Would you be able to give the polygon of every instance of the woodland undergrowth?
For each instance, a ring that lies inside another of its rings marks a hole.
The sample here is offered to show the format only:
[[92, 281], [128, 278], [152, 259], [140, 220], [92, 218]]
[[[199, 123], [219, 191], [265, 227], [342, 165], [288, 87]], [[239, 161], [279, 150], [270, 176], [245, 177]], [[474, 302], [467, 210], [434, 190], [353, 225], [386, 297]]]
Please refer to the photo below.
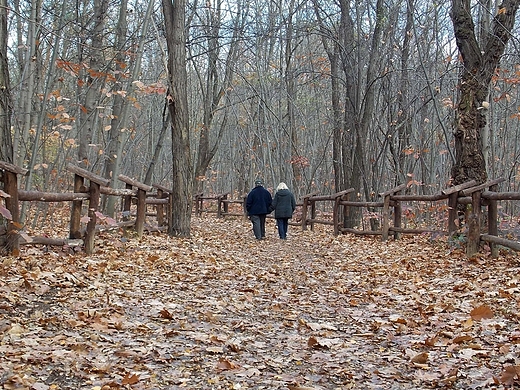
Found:
[[249, 221], [242, 218], [219, 219], [211, 215], [193, 218], [191, 239], [172, 238], [163, 233], [147, 233], [140, 239], [117, 230], [100, 233], [96, 240], [96, 253], [90, 256], [66, 247], [23, 246], [20, 257], [2, 257], [0, 265], [0, 382], [3, 389], [292, 389], [510, 389], [520, 386], [520, 258], [513, 252], [503, 250], [496, 260], [484, 253], [472, 259], [465, 258], [464, 248], [451, 245], [448, 241], [423, 235], [381, 242], [379, 238], [333, 235], [330, 226], [305, 231], [290, 225], [288, 240], [278, 240], [273, 220], [268, 221], [266, 240], [254, 240]]

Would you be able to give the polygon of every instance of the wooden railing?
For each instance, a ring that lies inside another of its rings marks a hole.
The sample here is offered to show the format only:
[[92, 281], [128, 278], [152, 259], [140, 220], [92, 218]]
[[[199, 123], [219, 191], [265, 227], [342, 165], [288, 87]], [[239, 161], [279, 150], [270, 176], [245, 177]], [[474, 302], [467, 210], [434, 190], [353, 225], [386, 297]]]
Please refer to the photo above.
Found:
[[[391, 235], [396, 240], [403, 234], [412, 234], [433, 233], [451, 236], [461, 230], [461, 226], [466, 227], [466, 252], [468, 256], [472, 256], [478, 252], [481, 242], [487, 242], [490, 246], [493, 256], [497, 256], [499, 245], [515, 250], [520, 251], [520, 242], [503, 238], [498, 236], [498, 201], [520, 200], [520, 192], [497, 192], [498, 185], [505, 180], [500, 178], [477, 185], [475, 181], [471, 181], [447, 188], [433, 195], [403, 194], [409, 188], [405, 183], [387, 191], [379, 194], [383, 201], [368, 202], [350, 199], [350, 195], [354, 192], [353, 188], [329, 195], [321, 195], [314, 193], [302, 196], [302, 200], [298, 205], [302, 214], [300, 223], [293, 223], [301, 226], [304, 231], [309, 227], [313, 230], [315, 224], [332, 225], [334, 234], [349, 233], [360, 235], [380, 235], [383, 240], [387, 240]], [[407, 228], [402, 225], [403, 218], [402, 211], [405, 202], [447, 202], [448, 215], [445, 229], [426, 227]], [[380, 210], [382, 222], [380, 230], [362, 230], [344, 227], [344, 222], [353, 210], [353, 208], [367, 208]], [[245, 197], [233, 200], [227, 198], [228, 194], [213, 196], [204, 196], [200, 193], [196, 198], [198, 215], [211, 209], [202, 207], [204, 202], [215, 202], [219, 205], [234, 203], [245, 205]], [[324, 203], [333, 209], [329, 218], [318, 217], [317, 209], [317, 203]], [[217, 206], [216, 212], [218, 217], [224, 217], [228, 215], [244, 215], [246, 214], [233, 214], [222, 211], [223, 207]], [[487, 219], [488, 223], [487, 227], [482, 224], [482, 209], [487, 207], [488, 212]], [[459, 205], [465, 206], [466, 212], [461, 214]]]
[[[165, 219], [164, 214], [166, 208], [167, 215], [171, 214], [170, 197], [171, 191], [159, 185], [149, 186], [123, 175], [119, 175], [118, 179], [126, 184], [126, 189], [114, 189], [109, 187], [110, 180], [103, 178], [84, 169], [70, 164], [66, 167], [68, 171], [74, 174], [74, 187], [73, 192], [61, 193], [55, 193], [35, 191], [26, 191], [18, 189], [18, 175], [25, 175], [27, 170], [0, 161], [0, 172], [2, 177], [3, 189], [0, 193], [0, 198], [4, 199], [6, 209], [8, 213], [6, 238], [3, 246], [5, 251], [12, 254], [18, 253], [20, 244], [71, 245], [84, 245], [85, 252], [89, 254], [93, 253], [96, 231], [100, 229], [98, 222], [102, 216], [100, 212], [100, 199], [102, 195], [123, 197], [123, 221], [115, 223], [112, 227], [132, 227], [140, 238], [143, 234], [146, 215], [147, 204], [155, 204], [158, 225], [163, 227]], [[19, 205], [21, 201], [32, 202], [72, 202], [69, 231], [69, 237], [60, 239], [44, 237], [30, 237], [21, 231], [23, 227], [20, 221]], [[84, 201], [88, 201], [87, 215], [83, 217], [87, 222], [84, 231], [81, 227], [83, 205]], [[135, 218], [131, 218], [131, 207], [134, 200], [136, 204]], [[151, 193], [155, 187], [156, 193]]]
[[[297, 222], [292, 220], [291, 225], [300, 225], [303, 230], [314, 229], [315, 224], [332, 225], [334, 234], [347, 233], [363, 235], [381, 235], [382, 240], [387, 240], [391, 235], [396, 240], [403, 234], [439, 233], [451, 236], [460, 231], [462, 224], [465, 228], [467, 256], [472, 256], [479, 251], [481, 242], [489, 243], [493, 256], [498, 256], [498, 246], [504, 246], [520, 252], [520, 241], [498, 237], [498, 202], [520, 200], [520, 192], [498, 192], [498, 185], [505, 180], [501, 178], [477, 185], [474, 181], [447, 188], [434, 195], [403, 194], [410, 186], [403, 184], [380, 194], [382, 201], [372, 202], [349, 199], [355, 189], [352, 188], [329, 195], [307, 194], [298, 205], [301, 215]], [[67, 193], [49, 193], [37, 191], [18, 190], [18, 176], [28, 173], [25, 169], [0, 161], [0, 171], [3, 188], [0, 192], [0, 197], [5, 206], [0, 201], [0, 214], [8, 221], [3, 244], [10, 254], [19, 252], [19, 244], [28, 242], [52, 245], [71, 245], [83, 243], [87, 254], [93, 253], [95, 236], [100, 215], [99, 206], [101, 195], [122, 197], [122, 221], [115, 223], [117, 227], [133, 227], [139, 237], [143, 234], [147, 205], [155, 205], [158, 228], [169, 226], [173, 208], [171, 190], [159, 185], [148, 186], [130, 177], [119, 175], [118, 179], [125, 183], [126, 189], [115, 189], [108, 187], [110, 181], [69, 163], [67, 170], [74, 174], [74, 191]], [[19, 203], [24, 201], [33, 202], [72, 202], [69, 232], [69, 237], [65, 239], [51, 239], [44, 237], [29, 237], [21, 231], [23, 227], [20, 222]], [[403, 204], [407, 202], [447, 202], [448, 215], [445, 229], [434, 229], [427, 227], [403, 228]], [[194, 198], [194, 210], [197, 215], [207, 212], [215, 213], [217, 217], [236, 216], [245, 216], [246, 196], [236, 199], [229, 199], [229, 192], [208, 197], [198, 193]], [[382, 221], [380, 229], [362, 230], [345, 227], [345, 222], [355, 208], [379, 209]], [[81, 225], [83, 205], [87, 200], [88, 205], [86, 229], [82, 230]], [[317, 212], [319, 203], [323, 203], [332, 210], [328, 218]], [[487, 226], [483, 226], [483, 211], [487, 206]], [[230, 210], [230, 205], [240, 205], [240, 212]], [[131, 211], [131, 206], [136, 203], [135, 219]]]

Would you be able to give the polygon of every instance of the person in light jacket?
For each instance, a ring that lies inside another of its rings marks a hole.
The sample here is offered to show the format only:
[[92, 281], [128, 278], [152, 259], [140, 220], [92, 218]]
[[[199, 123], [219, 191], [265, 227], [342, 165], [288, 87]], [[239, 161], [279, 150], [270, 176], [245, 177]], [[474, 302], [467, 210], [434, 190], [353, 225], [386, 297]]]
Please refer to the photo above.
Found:
[[292, 218], [293, 213], [296, 208], [296, 201], [294, 196], [285, 183], [282, 182], [277, 186], [275, 195], [272, 203], [272, 207], [277, 224], [278, 231], [280, 239], [287, 239], [288, 223], [289, 219]]
[[255, 186], [249, 193], [246, 200], [246, 210], [250, 220], [252, 223], [253, 232], [256, 239], [260, 240], [265, 238], [266, 230], [265, 226], [266, 216], [268, 214], [272, 211], [270, 208], [272, 200], [271, 192], [264, 188], [262, 179], [257, 179], [255, 182]]

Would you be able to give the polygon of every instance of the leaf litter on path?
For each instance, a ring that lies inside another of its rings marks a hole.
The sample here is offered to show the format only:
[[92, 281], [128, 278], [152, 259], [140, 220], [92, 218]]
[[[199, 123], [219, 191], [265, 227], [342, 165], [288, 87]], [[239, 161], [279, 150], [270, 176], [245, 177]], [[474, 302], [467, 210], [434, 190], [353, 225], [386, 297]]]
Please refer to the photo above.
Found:
[[249, 222], [243, 219], [220, 219], [194, 216], [191, 239], [171, 238], [164, 234], [148, 234], [140, 240], [124, 240], [115, 233], [103, 233], [97, 238], [95, 255], [73, 254], [51, 248], [34, 247], [17, 258], [4, 258], [0, 268], [0, 379], [3, 389], [428, 389], [439, 388], [474, 389], [505, 389], [520, 385], [520, 265], [517, 255], [506, 251], [498, 258], [466, 259], [463, 252], [426, 236], [406, 237], [394, 242], [350, 235], [333, 236], [327, 228], [304, 231], [291, 225], [288, 240], [278, 240], [273, 222], [269, 220], [267, 240], [254, 241]]

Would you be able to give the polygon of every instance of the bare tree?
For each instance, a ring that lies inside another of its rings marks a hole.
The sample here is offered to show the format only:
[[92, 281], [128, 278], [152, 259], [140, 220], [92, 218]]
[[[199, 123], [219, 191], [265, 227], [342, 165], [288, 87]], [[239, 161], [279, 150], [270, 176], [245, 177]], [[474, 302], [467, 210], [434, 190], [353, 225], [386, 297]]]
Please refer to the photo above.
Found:
[[190, 147], [190, 138], [187, 97], [186, 74], [185, 21], [185, 10], [186, 4], [185, 0], [162, 0], [168, 56], [169, 79], [170, 89], [168, 96], [168, 107], [172, 123], [172, 149], [173, 187], [172, 199], [173, 203], [170, 230], [170, 235], [175, 236], [186, 237], [190, 236], [190, 230], [192, 203], [193, 176]]

